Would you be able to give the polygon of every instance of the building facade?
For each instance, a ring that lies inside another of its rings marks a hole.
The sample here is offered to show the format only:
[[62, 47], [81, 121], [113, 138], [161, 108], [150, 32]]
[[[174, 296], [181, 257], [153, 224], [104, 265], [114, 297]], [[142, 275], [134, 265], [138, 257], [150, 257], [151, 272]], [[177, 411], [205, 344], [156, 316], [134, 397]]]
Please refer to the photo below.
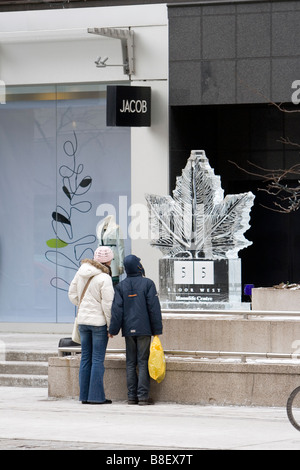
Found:
[[[283, 282], [300, 282], [299, 242], [300, 238], [300, 211], [284, 213], [279, 205], [284, 206], [290, 194], [281, 192], [278, 197], [268, 194], [269, 184], [278, 169], [286, 170], [294, 168], [285, 175], [285, 184], [297, 188], [299, 176], [299, 116], [298, 96], [300, 69], [300, 35], [298, 25], [300, 18], [300, 1], [257, 1], [227, 1], [172, 4], [168, 6], [169, 36], [170, 176], [170, 187], [174, 187], [176, 176], [184, 164], [191, 148], [205, 149], [210, 162], [216, 173], [220, 175], [225, 194], [251, 191], [257, 196], [251, 214], [251, 227], [245, 235], [254, 244], [239, 253], [242, 259], [243, 283], [253, 283], [256, 287], [269, 286]], [[282, 102], [281, 110], [277, 107]]]
[[[1, 211], [3, 223], [1, 227], [0, 322], [72, 322], [75, 312], [67, 297], [68, 286], [83, 258], [92, 256], [97, 244], [97, 227], [107, 215], [113, 215], [122, 230], [126, 254], [133, 252], [143, 259], [148, 276], [156, 278], [159, 253], [149, 246], [147, 211], [145, 197], [147, 191], [165, 195], [168, 190], [168, 50], [167, 5], [143, 5], [145, 6], [106, 7], [4, 12], [0, 12], [0, 57], [1, 83], [6, 92], [0, 105]], [[108, 85], [124, 85], [151, 88], [151, 127], [116, 127], [106, 125], [106, 95]], [[95, 28], [134, 32], [134, 74], [124, 74], [122, 40], [87, 32]], [[108, 63], [115, 66], [98, 68], [95, 63], [99, 56], [109, 57]]]
[[[299, 143], [298, 91], [300, 43], [299, 25], [300, 1], [231, 0], [184, 2], [128, 1], [118, 5], [113, 1], [25, 2], [8, 1], [0, 2], [0, 187], [1, 201], [0, 256], [0, 322], [72, 322], [75, 313], [67, 298], [67, 288], [81, 260], [91, 256], [98, 243], [97, 227], [106, 215], [114, 215], [123, 232], [126, 254], [134, 253], [141, 257], [147, 273], [158, 284], [158, 261], [162, 253], [151, 247], [145, 193], [165, 195], [172, 191], [191, 150], [204, 149], [216, 174], [220, 175], [225, 193], [253, 191], [257, 197], [251, 213], [251, 228], [245, 235], [254, 244], [241, 252], [243, 275], [242, 282], [268, 286], [284, 281], [296, 282], [300, 280], [299, 249], [300, 229], [299, 212], [281, 213], [274, 204], [278, 200], [266, 192], [267, 180], [257, 176], [257, 169], [288, 169], [299, 163], [299, 148], [282, 142]], [[151, 87], [151, 125], [146, 127], [106, 126], [107, 86]], [[134, 73], [124, 73], [122, 42], [110, 36], [90, 33], [95, 27], [134, 32]], [[289, 171], [286, 183], [297, 186], [298, 175]], [[106, 59], [106, 67], [96, 67], [98, 56]]]

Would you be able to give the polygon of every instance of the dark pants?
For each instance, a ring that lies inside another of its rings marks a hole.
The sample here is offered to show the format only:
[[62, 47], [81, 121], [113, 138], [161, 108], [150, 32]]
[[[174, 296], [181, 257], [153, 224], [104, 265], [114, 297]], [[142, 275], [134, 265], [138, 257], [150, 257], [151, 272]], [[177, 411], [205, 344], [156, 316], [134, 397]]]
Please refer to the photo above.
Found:
[[[150, 384], [150, 378], [148, 370], [148, 362], [150, 351], [151, 336], [125, 336], [126, 346], [126, 367], [127, 377], [128, 399], [133, 400], [137, 399], [141, 400], [145, 400], [149, 398]], [[138, 367], [138, 373], [136, 372]]]

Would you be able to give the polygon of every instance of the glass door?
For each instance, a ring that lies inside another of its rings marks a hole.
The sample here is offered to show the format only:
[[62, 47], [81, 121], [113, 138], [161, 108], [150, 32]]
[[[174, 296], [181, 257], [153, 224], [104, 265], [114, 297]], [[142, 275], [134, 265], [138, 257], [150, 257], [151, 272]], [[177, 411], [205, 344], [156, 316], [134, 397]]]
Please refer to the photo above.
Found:
[[[0, 211], [1, 215], [0, 234], [0, 322], [73, 322], [75, 310], [69, 301], [67, 293], [69, 284], [73, 278], [83, 258], [90, 258], [98, 244], [96, 229], [104, 216], [114, 214], [118, 223], [120, 218], [127, 223], [125, 213], [130, 204], [130, 129], [106, 127], [106, 85], [83, 85], [7, 87], [6, 104], [0, 105]], [[130, 242], [127, 238], [124, 251], [130, 252]], [[122, 228], [127, 234], [127, 226]]]

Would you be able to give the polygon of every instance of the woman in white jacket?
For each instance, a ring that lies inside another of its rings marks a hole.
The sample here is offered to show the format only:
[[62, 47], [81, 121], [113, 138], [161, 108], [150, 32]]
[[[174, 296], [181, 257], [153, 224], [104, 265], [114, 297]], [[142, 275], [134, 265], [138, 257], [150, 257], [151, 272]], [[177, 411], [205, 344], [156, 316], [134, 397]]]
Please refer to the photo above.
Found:
[[81, 265], [69, 287], [69, 298], [72, 303], [78, 306], [84, 288], [88, 280], [92, 278], [83, 298], [78, 313], [78, 320], [81, 343], [81, 359], [79, 373], [80, 395], [79, 400], [85, 404], [99, 404], [112, 403], [105, 396], [103, 383], [104, 369], [104, 361], [108, 338], [108, 329], [110, 324], [111, 314], [111, 307], [114, 296], [114, 292], [111, 275], [110, 264], [113, 258], [113, 253], [111, 249], [107, 247], [98, 247], [95, 251], [93, 260], [86, 259], [81, 262]]

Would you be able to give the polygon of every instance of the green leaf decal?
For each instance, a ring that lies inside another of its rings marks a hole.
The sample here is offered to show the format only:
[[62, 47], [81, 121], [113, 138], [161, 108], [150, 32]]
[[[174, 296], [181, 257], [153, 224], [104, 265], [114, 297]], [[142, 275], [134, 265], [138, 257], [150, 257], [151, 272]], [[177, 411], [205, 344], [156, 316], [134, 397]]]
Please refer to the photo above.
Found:
[[62, 248], [68, 246], [68, 243], [67, 243], [62, 240], [54, 238], [55, 239], [50, 239], [46, 242], [49, 247], [52, 248]]

